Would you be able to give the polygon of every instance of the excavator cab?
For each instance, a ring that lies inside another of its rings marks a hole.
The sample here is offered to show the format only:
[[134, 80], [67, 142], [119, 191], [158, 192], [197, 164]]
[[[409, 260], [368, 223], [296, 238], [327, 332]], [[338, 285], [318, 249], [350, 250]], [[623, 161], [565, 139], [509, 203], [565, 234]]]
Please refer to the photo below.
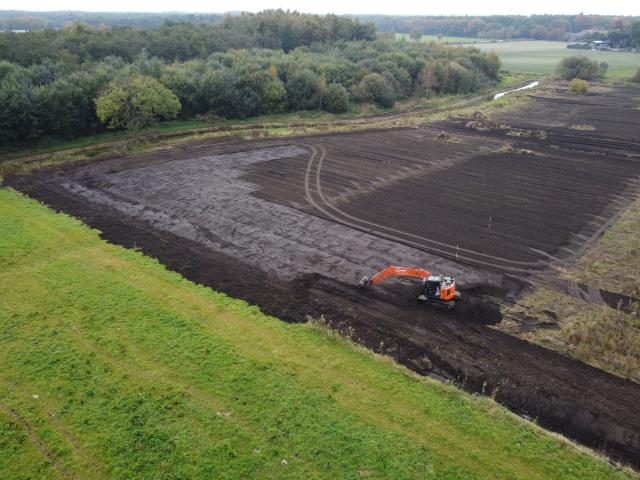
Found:
[[451, 310], [455, 307], [456, 301], [461, 299], [461, 293], [456, 290], [456, 285], [455, 278], [442, 275], [432, 275], [430, 272], [420, 268], [409, 268], [403, 267], [389, 266], [370, 277], [363, 277], [359, 283], [359, 287], [363, 288], [373, 284], [377, 284], [386, 278], [393, 276], [400, 277], [416, 277], [421, 279], [423, 284], [422, 291], [418, 298], [418, 301], [442, 305]]
[[418, 298], [419, 301], [435, 301], [444, 302], [448, 306], [450, 305], [445, 302], [454, 302], [462, 296], [456, 290], [455, 278], [442, 275], [430, 275], [423, 280], [423, 292]]
[[423, 296], [431, 298], [439, 298], [440, 294], [440, 290], [441, 284], [439, 278], [434, 279], [434, 277], [428, 277], [424, 283]]

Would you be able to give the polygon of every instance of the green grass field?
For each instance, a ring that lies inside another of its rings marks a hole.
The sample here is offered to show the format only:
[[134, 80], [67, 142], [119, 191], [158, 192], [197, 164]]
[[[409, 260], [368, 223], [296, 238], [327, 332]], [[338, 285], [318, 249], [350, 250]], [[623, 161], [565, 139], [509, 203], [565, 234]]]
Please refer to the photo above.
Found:
[[268, 478], [343, 479], [376, 478], [405, 479], [581, 479], [626, 478], [630, 474], [519, 419], [488, 399], [466, 395], [452, 386], [416, 376], [312, 324], [287, 324], [262, 314], [257, 308], [191, 283], [138, 252], [107, 244], [94, 232], [73, 218], [56, 213], [10, 190], [0, 188], [0, 479], [178, 479]]
[[502, 62], [504, 70], [519, 73], [546, 74], [553, 74], [559, 61], [565, 57], [575, 55], [585, 55], [592, 59], [609, 64], [608, 76], [617, 77], [630, 77], [640, 66], [640, 53], [626, 52], [614, 52], [567, 49], [565, 42], [545, 41], [513, 41], [515, 42], [482, 43], [475, 46], [480, 49], [488, 52], [493, 51], [498, 54]]
[[[443, 36], [439, 37], [436, 35], [423, 35], [419, 41], [426, 42], [432, 41], [445, 44], [456, 43], [471, 44], [478, 43], [489, 42], [489, 40], [480, 38], [471, 37]], [[403, 39], [410, 40], [409, 34], [403, 33], [396, 33], [396, 39]]]

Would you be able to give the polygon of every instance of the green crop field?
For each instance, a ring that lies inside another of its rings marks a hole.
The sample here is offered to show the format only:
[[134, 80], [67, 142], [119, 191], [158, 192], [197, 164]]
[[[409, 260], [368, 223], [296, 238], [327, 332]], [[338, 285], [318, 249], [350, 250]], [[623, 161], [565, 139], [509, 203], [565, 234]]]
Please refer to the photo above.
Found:
[[566, 48], [567, 43], [552, 41], [516, 41], [512, 42], [482, 43], [475, 46], [484, 51], [493, 51], [500, 56], [504, 70], [517, 73], [550, 74], [554, 73], [557, 65], [563, 57], [575, 55], [585, 55], [591, 59], [601, 62], [606, 62], [609, 66], [608, 75], [614, 77], [630, 77], [640, 66], [640, 53], [579, 50]]
[[627, 478], [628, 473], [518, 418], [490, 400], [466, 395], [452, 386], [414, 376], [386, 359], [375, 356], [314, 324], [287, 324], [263, 314], [256, 308], [192, 283], [138, 252], [107, 244], [93, 231], [71, 217], [56, 213], [9, 189], [0, 189], [0, 477], [4, 479], [124, 479], [351, 478], [516, 479], [569, 478], [582, 479]]

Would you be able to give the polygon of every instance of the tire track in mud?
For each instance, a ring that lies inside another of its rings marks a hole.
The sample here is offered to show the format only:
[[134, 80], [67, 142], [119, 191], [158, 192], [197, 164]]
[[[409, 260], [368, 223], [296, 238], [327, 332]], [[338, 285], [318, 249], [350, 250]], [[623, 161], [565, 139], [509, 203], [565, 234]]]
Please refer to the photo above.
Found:
[[[510, 273], [524, 274], [543, 269], [548, 267], [548, 263], [540, 261], [532, 262], [512, 260], [503, 258], [464, 248], [455, 248], [442, 242], [420, 236], [355, 217], [343, 211], [332, 204], [323, 193], [321, 182], [322, 165], [326, 156], [326, 150], [321, 146], [306, 144], [305, 146], [311, 150], [311, 156], [308, 162], [305, 174], [305, 195], [310, 204], [321, 213], [336, 222], [367, 233], [389, 240], [399, 242], [426, 252], [433, 253], [461, 262], [491, 268]], [[314, 192], [320, 198], [318, 203], [313, 197]], [[311, 176], [316, 177], [313, 190]], [[334, 210], [335, 214], [331, 213], [326, 209]], [[414, 238], [421, 241], [417, 242], [409, 238]]]

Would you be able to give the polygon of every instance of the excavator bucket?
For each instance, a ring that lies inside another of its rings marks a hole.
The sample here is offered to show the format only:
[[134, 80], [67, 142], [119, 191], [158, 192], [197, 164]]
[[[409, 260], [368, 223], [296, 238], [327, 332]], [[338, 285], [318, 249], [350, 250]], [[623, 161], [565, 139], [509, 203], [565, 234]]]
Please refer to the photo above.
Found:
[[361, 288], [365, 288], [370, 285], [371, 285], [372, 282], [370, 278], [371, 277], [365, 276], [359, 281], [358, 286]]

